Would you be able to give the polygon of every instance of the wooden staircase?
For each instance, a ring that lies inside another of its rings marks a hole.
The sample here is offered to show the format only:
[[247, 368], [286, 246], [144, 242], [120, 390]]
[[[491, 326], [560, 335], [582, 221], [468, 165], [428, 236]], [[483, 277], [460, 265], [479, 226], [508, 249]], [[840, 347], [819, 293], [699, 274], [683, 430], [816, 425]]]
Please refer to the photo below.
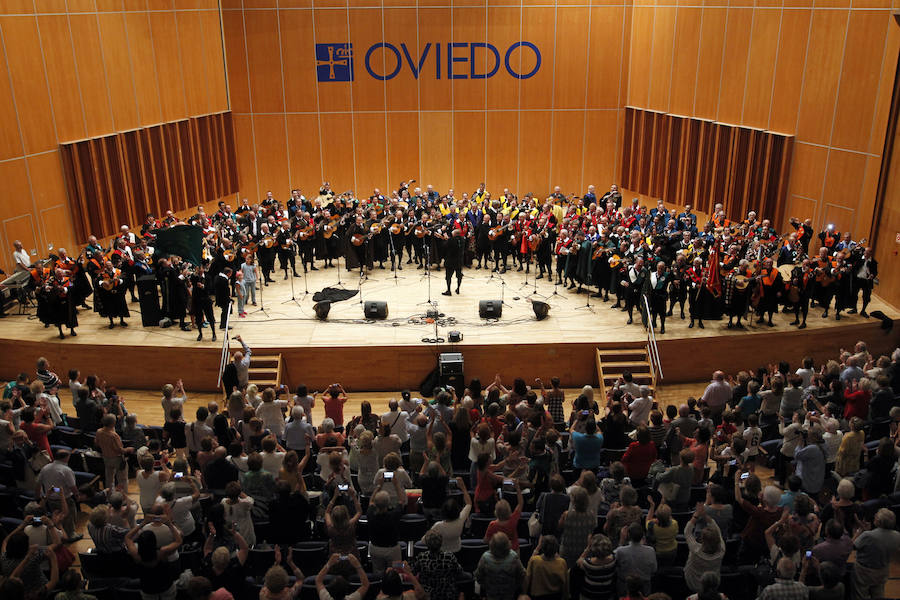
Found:
[[625, 371], [631, 372], [634, 384], [650, 386], [651, 395], [656, 396], [657, 377], [650, 359], [649, 347], [645, 346], [614, 349], [596, 349], [596, 362], [600, 392], [598, 403], [604, 403], [608, 388], [612, 387]]
[[251, 354], [248, 378], [248, 384], [255, 384], [260, 392], [270, 387], [276, 388], [281, 385], [282, 381], [283, 367], [283, 359], [281, 354], [263, 355]]

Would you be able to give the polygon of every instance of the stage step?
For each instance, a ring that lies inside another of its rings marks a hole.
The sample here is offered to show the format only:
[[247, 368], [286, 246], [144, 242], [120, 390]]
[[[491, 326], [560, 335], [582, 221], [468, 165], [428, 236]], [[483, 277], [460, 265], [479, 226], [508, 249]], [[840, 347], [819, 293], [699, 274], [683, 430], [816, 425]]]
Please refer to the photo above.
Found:
[[651, 365], [647, 360], [634, 360], [632, 361], [627, 361], [603, 362], [603, 366], [610, 369], [615, 368], [626, 369], [633, 372], [639, 369], [642, 370], [649, 370]]
[[260, 391], [270, 387], [278, 388], [282, 383], [282, 377], [284, 362], [281, 354], [271, 355], [255, 355], [251, 354], [250, 360], [251, 366], [248, 370], [248, 383], [256, 385]]
[[596, 364], [601, 398], [606, 398], [608, 388], [613, 386], [626, 371], [631, 373], [633, 382], [639, 385], [644, 385], [650, 388], [651, 393], [654, 397], [657, 385], [656, 376], [650, 357], [649, 348], [645, 346], [636, 348], [604, 349], [596, 349]]
[[282, 355], [261, 355], [251, 354], [250, 359], [251, 363], [260, 362], [275, 362], [280, 361]]

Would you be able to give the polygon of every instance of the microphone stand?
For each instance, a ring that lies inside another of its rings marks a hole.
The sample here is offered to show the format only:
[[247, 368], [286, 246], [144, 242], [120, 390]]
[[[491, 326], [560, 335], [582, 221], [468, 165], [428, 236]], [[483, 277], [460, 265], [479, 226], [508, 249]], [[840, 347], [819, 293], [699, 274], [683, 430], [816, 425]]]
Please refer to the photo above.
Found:
[[432, 300], [431, 293], [431, 268], [430, 247], [428, 243], [424, 243], [424, 237], [423, 240], [423, 247], [425, 255], [425, 271], [424, 276], [427, 281], [428, 296], [427, 301], [418, 303], [417, 306], [428, 304], [426, 305], [436, 306], [436, 302]]
[[[259, 297], [260, 299], [259, 308], [252, 313], [262, 312], [266, 317], [270, 317], [264, 306], [263, 288], [266, 286], [262, 285], [259, 285]], [[259, 281], [260, 283], [259, 275], [262, 271], [262, 270], [258, 263], [255, 265], [255, 270], [257, 274], [257, 281], [254, 282], [254, 287]]]
[[400, 260], [402, 260], [402, 256], [398, 258], [394, 242], [394, 235], [389, 229], [387, 234], [389, 238], [390, 242], [391, 254], [392, 270], [394, 274], [393, 277], [395, 282], [395, 286], [399, 284], [398, 280], [405, 277], [398, 277], [397, 272], [400, 265]]
[[368, 255], [369, 239], [368, 234], [364, 242], [364, 246], [363, 259], [360, 265], [359, 279], [358, 280], [359, 304], [363, 304], [362, 289], [363, 280], [369, 279], [366, 273]]
[[291, 269], [290, 276], [291, 298], [281, 303], [286, 304], [291, 302], [295, 303], [299, 308], [299, 303], [295, 296], [294, 287], [294, 280], [293, 269]]

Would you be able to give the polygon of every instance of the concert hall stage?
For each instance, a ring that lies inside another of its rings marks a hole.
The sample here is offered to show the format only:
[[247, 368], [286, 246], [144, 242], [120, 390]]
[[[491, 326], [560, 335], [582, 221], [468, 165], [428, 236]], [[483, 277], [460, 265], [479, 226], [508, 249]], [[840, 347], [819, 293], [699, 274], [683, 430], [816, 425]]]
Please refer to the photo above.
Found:
[[[460, 352], [464, 354], [466, 379], [478, 376], [486, 383], [499, 371], [508, 385], [519, 375], [559, 377], [566, 388], [597, 382], [596, 350], [642, 347], [648, 339], [637, 314], [634, 325], [625, 325], [628, 315], [597, 299], [571, 291], [544, 280], [538, 281], [536, 297], [533, 272], [526, 287], [524, 272], [508, 271], [502, 279], [484, 270], [466, 270], [460, 295], [441, 296], [445, 288], [442, 270], [431, 276], [431, 297], [447, 321], [439, 323], [437, 336], [446, 339], [450, 330], [460, 331], [464, 337], [458, 344], [423, 342], [436, 336], [434, 324], [414, 322], [428, 308], [428, 282], [422, 271], [405, 264], [396, 281], [390, 270], [375, 269], [362, 286], [362, 294], [333, 304], [326, 322], [315, 319], [313, 293], [337, 283], [337, 269], [321, 269], [293, 282], [294, 303], [289, 281], [282, 281], [283, 272], [275, 272], [276, 282], [263, 289], [264, 313], [260, 307], [247, 306], [248, 318], [232, 315], [233, 335], [240, 334], [257, 355], [283, 355], [283, 381], [291, 386], [302, 383], [319, 390], [333, 381], [341, 381], [349, 391], [414, 390], [435, 365], [439, 352]], [[132, 303], [128, 328], [107, 329], [107, 321], [92, 311], [80, 310], [78, 337], [59, 340], [55, 328], [45, 328], [32, 315], [12, 315], [0, 321], [0, 376], [7, 379], [22, 371], [33, 374], [37, 356], [46, 356], [62, 378], [70, 367], [108, 377], [110, 384], [128, 388], [154, 389], [181, 376], [188, 391], [215, 390], [222, 338], [214, 344], [205, 329], [205, 342], [195, 342], [196, 332], [183, 332], [178, 328], [142, 328], [138, 304]], [[811, 309], [806, 330], [788, 326], [794, 314], [775, 315], [776, 328], [751, 324], [746, 330], [726, 330], [726, 321], [706, 321], [706, 329], [688, 329], [689, 320], [679, 320], [677, 311], [667, 322], [667, 334], [658, 336], [663, 371], [667, 383], [703, 381], [718, 367], [733, 373], [783, 358], [795, 361], [808, 354], [819, 360], [834, 357], [838, 349], [865, 339], [872, 354], [887, 353], [900, 342], [900, 327], [885, 333], [878, 319], [849, 315], [838, 321], [821, 318], [821, 309]], [[364, 321], [361, 301], [386, 300], [390, 313], [385, 321]], [[502, 300], [506, 302], [498, 322], [479, 319], [478, 300]], [[529, 298], [548, 302], [551, 306], [547, 319], [536, 321]], [[344, 288], [356, 290], [359, 276], [343, 271], [340, 278]], [[875, 297], [869, 308], [897, 317], [899, 313]]]

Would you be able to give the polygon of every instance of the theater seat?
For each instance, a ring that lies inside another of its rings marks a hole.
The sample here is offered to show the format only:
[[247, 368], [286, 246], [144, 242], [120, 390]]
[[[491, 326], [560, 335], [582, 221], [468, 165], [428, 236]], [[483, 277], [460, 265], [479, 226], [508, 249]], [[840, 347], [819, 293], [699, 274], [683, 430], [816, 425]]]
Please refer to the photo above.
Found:
[[457, 558], [464, 571], [469, 572], [474, 572], [482, 555], [488, 550], [488, 545], [484, 543], [481, 539], [463, 539], [461, 542], [461, 549], [457, 554]]

